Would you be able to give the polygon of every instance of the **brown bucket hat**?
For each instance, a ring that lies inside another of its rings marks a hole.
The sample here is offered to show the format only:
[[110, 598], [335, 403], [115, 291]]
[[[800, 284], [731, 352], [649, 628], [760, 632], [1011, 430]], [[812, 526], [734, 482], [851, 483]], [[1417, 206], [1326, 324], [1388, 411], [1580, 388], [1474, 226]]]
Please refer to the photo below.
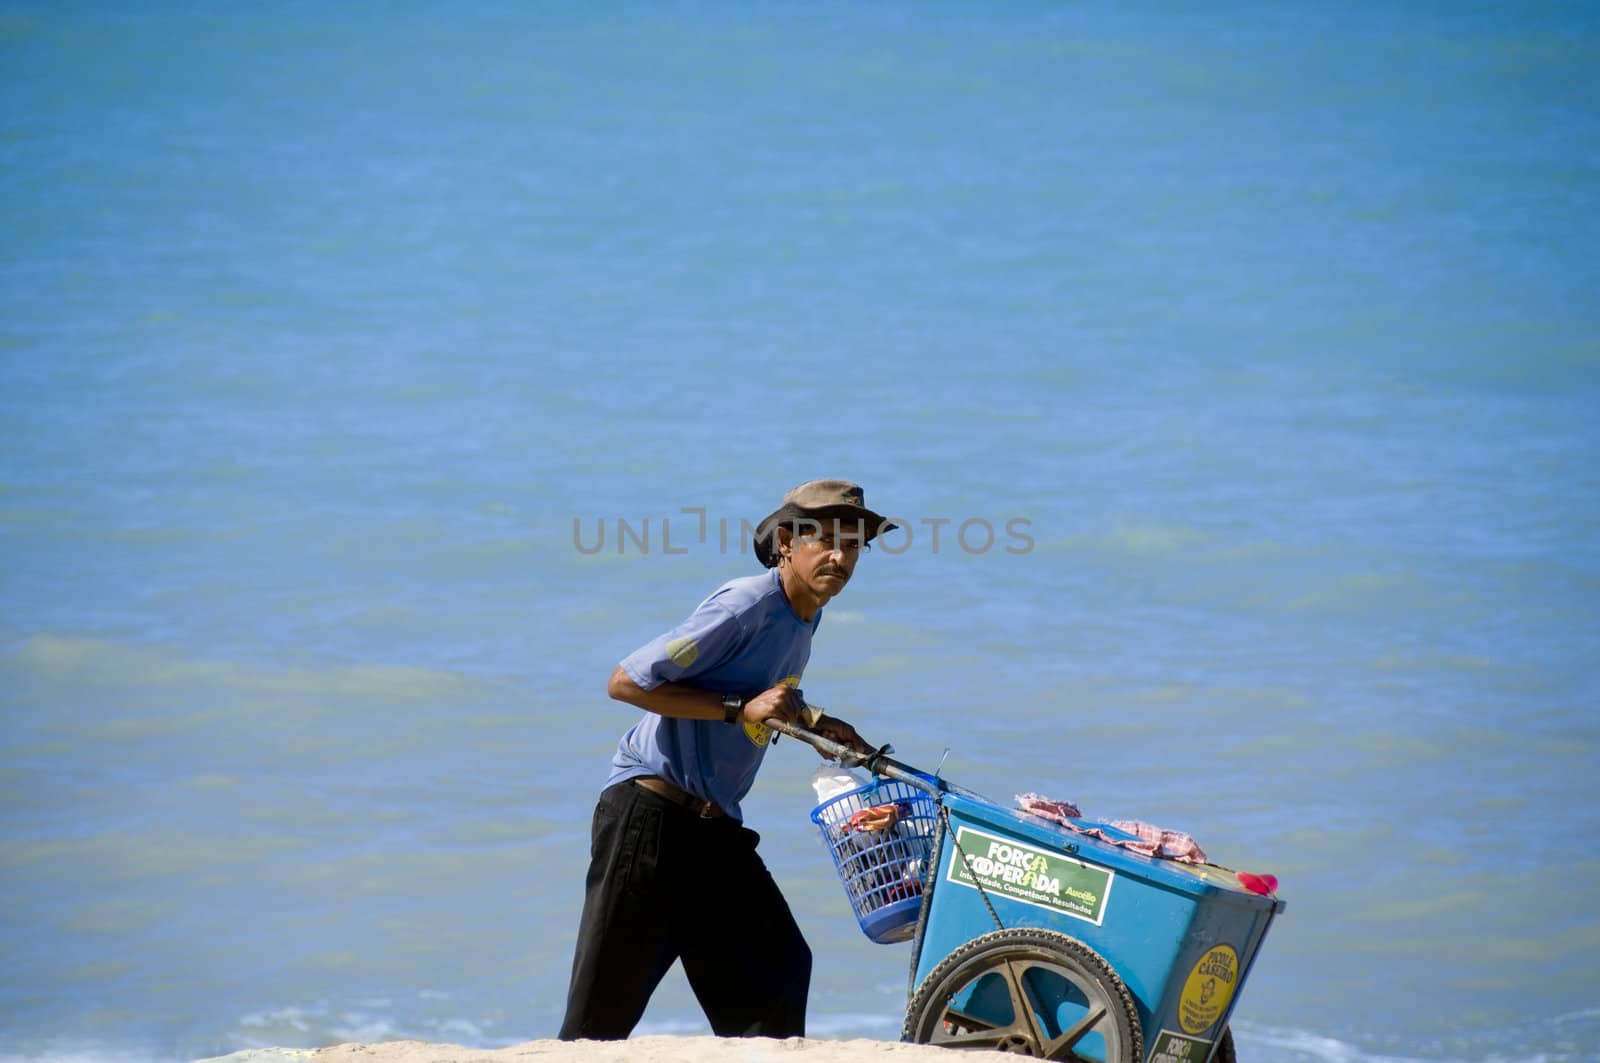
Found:
[[835, 520], [864, 528], [868, 541], [897, 527], [885, 517], [865, 507], [863, 490], [858, 484], [836, 479], [820, 479], [806, 482], [792, 489], [784, 496], [780, 507], [761, 521], [756, 530], [753, 541], [755, 556], [768, 569], [778, 564], [776, 531], [779, 526], [796, 519]]

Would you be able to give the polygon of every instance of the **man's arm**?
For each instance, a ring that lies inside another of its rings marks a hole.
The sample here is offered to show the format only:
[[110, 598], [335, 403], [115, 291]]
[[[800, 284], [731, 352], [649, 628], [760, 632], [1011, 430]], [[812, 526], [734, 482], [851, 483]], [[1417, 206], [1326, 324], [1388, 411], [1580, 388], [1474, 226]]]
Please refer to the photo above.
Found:
[[[667, 717], [719, 721], [724, 719], [723, 694], [676, 682], [664, 682], [649, 690], [642, 689], [619, 665], [612, 674], [607, 687], [608, 695], [612, 698]], [[784, 684], [778, 684], [746, 700], [736, 722], [758, 722], [775, 719], [792, 725], [800, 716], [801, 698], [794, 688]]]
[[[613, 672], [608, 683], [607, 694], [612, 698], [667, 717], [721, 721], [724, 717], [722, 694], [681, 683], [664, 682], [649, 690], [643, 690], [620, 665]], [[791, 725], [802, 719], [803, 698], [795, 688], [784, 684], [777, 684], [746, 701], [736, 722], [761, 722], [774, 718]], [[846, 721], [825, 715], [819, 718], [812, 729], [818, 734], [859, 753], [870, 753], [872, 749]]]

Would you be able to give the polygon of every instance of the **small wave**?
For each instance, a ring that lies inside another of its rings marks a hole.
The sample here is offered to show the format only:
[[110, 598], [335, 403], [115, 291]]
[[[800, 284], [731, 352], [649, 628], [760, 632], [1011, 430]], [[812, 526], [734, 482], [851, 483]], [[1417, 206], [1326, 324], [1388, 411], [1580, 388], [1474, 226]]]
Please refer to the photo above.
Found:
[[683, 1019], [663, 1019], [641, 1022], [633, 1032], [634, 1037], [660, 1035], [697, 1035], [710, 1033], [709, 1024], [703, 1020], [698, 1021]]
[[[1368, 1051], [1334, 1037], [1299, 1029], [1270, 1027], [1239, 1023], [1232, 1026], [1241, 1058], [1269, 1058], [1285, 1063], [1445, 1063], [1439, 1060], [1426, 1060], [1421, 1057], [1379, 1054]], [[1274, 1049], [1272, 1053], [1263, 1052], [1261, 1048]]]
[[[269, 1008], [247, 1013], [239, 1018], [232, 1033], [222, 1038], [219, 1050], [235, 1051], [286, 1046], [309, 1048], [347, 1042], [377, 1042], [394, 1039], [415, 1039], [427, 1042], [459, 1044], [486, 1048], [503, 1047], [531, 1039], [526, 1034], [491, 1033], [492, 1023], [459, 1016], [431, 1014], [428, 1005], [453, 998], [453, 993], [420, 989], [413, 1002], [381, 996], [362, 997], [343, 1007], [330, 1002]], [[0, 1063], [20, 1062], [0, 1059]]]
[[900, 1017], [877, 1013], [843, 1012], [809, 1016], [807, 1022], [807, 1036], [813, 1038], [838, 1039], [870, 1037], [897, 1040], [902, 1023]]
[[1594, 1058], [1588, 1049], [1593, 1031], [1570, 1028], [1600, 1018], [1600, 1008], [1589, 1008], [1505, 1029], [1468, 1032], [1426, 1046], [1410, 1045], [1401, 1053], [1360, 1046], [1336, 1037], [1307, 1030], [1241, 1022], [1232, 1024], [1240, 1059], [1270, 1060], [1274, 1063], [1571, 1063]]

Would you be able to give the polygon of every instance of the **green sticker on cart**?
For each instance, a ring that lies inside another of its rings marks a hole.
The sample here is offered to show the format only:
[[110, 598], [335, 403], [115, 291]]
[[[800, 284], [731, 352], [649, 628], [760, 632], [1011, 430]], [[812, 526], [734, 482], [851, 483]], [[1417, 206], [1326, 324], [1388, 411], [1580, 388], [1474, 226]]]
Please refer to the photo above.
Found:
[[1054, 852], [962, 826], [955, 837], [959, 847], [953, 854], [946, 879], [951, 882], [1003, 896], [1016, 901], [1054, 911], [1101, 925], [1114, 874], [1111, 870], [1090, 865]]
[[1146, 1063], [1205, 1063], [1212, 1049], [1212, 1042], [1185, 1036], [1169, 1029], [1163, 1029], [1156, 1040]]

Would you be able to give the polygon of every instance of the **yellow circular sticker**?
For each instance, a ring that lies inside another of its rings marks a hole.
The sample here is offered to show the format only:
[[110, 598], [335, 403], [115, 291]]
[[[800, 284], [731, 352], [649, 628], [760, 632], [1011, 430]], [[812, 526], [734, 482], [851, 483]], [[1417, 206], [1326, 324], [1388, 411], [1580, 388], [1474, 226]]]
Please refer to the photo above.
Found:
[[1227, 945], [1219, 945], [1206, 952], [1195, 965], [1185, 982], [1179, 1003], [1178, 1017], [1185, 1034], [1200, 1034], [1215, 1024], [1224, 1012], [1232, 998], [1238, 977], [1238, 958], [1234, 949]]
[[670, 641], [666, 644], [665, 649], [670, 660], [680, 668], [688, 668], [698, 659], [699, 648], [696, 642], [692, 637], [684, 636]]

